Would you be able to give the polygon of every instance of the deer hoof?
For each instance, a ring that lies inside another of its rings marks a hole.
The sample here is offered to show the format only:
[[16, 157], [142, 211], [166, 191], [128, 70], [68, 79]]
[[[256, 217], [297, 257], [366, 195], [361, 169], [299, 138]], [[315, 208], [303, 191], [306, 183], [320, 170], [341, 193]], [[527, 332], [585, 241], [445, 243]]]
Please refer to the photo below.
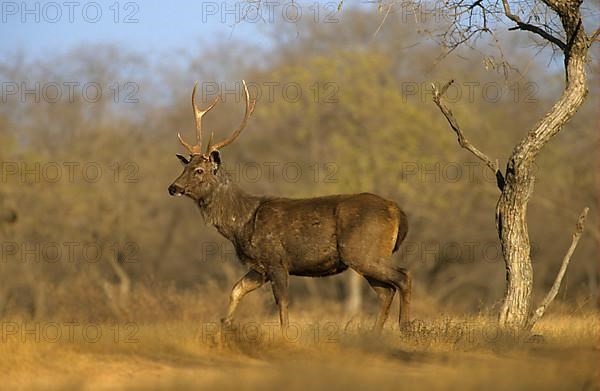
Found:
[[404, 333], [408, 333], [412, 331], [413, 329], [413, 322], [409, 321], [402, 321], [400, 324], [400, 331]]
[[221, 327], [224, 328], [231, 328], [233, 324], [232, 319], [230, 318], [222, 318], [221, 321]]

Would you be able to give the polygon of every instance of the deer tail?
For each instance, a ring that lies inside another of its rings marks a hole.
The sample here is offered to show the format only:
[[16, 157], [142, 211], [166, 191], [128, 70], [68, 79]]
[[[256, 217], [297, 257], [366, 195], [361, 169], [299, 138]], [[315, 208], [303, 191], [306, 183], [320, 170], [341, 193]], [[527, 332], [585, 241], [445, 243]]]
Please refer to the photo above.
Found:
[[408, 233], [408, 222], [407, 215], [399, 207], [397, 211], [398, 215], [398, 232], [395, 245], [394, 244], [393, 252], [396, 252]]

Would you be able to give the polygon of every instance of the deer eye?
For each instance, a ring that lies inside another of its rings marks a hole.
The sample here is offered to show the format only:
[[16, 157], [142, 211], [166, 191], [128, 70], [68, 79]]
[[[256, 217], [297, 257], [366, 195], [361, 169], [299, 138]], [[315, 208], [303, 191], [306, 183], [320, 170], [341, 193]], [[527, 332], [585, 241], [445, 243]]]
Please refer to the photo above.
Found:
[[200, 176], [198, 175], [202, 175], [204, 173], [204, 169], [202, 168], [195, 168], [194, 170], [194, 174]]

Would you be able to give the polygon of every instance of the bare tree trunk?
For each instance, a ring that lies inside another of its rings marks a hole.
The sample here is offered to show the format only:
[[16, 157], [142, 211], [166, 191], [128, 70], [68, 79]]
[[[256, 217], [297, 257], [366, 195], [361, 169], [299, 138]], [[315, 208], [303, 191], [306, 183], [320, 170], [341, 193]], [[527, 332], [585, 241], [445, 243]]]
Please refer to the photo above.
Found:
[[500, 325], [524, 328], [528, 322], [533, 281], [533, 273], [531, 263], [529, 238], [526, 220], [527, 205], [533, 191], [535, 179], [532, 168], [538, 154], [551, 138], [556, 135], [571, 118], [584, 101], [587, 94], [585, 64], [588, 48], [588, 42], [578, 12], [565, 11], [559, 14], [568, 37], [571, 37], [571, 44], [565, 56], [566, 72], [566, 85], [562, 96], [544, 117], [528, 133], [515, 148], [507, 164], [505, 182], [498, 204], [496, 214], [497, 227], [507, 268], [507, 281], [505, 297], [500, 313], [499, 319]]
[[348, 273], [348, 281], [347, 286], [349, 291], [346, 302], [346, 312], [353, 315], [359, 313], [362, 307], [362, 296], [361, 281], [362, 277], [357, 273], [352, 271]]
[[131, 287], [131, 279], [123, 268], [119, 263], [118, 257], [108, 257], [109, 264], [116, 275], [117, 275], [119, 282], [118, 284], [113, 284], [105, 280], [103, 282], [102, 286], [110, 302], [110, 304], [114, 314], [121, 317], [129, 315], [129, 310]]
[[510, 186], [506, 186], [499, 199], [496, 215], [498, 232], [506, 266], [506, 278], [507, 282], [504, 300], [500, 312], [499, 319], [500, 325], [524, 325], [528, 319], [533, 281], [533, 273], [530, 255], [530, 245], [526, 219], [528, 197], [533, 187], [533, 181], [520, 188]]

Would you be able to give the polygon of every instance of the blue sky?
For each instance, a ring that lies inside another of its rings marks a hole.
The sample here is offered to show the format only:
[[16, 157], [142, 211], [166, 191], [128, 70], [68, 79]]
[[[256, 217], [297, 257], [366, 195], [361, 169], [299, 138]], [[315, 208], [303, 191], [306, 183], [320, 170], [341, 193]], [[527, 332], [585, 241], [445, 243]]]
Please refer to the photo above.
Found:
[[[292, 0], [262, 0], [262, 20], [256, 16], [255, 8], [246, 0], [185, 1], [181, 0], [166, 1], [152, 0], [91, 0], [75, 1], [67, 0], [47, 1], [23, 0], [7, 1], [1, 0], [0, 5], [0, 52], [5, 59], [21, 51], [29, 59], [49, 57], [82, 45], [105, 43], [112, 44], [143, 54], [150, 60], [172, 55], [178, 49], [201, 51], [203, 46], [200, 42], [215, 42], [226, 50], [228, 39], [246, 40], [255, 45], [266, 47], [270, 44], [272, 35], [262, 33], [277, 24], [276, 32], [286, 29], [292, 32], [296, 31], [295, 18], [300, 20], [300, 31], [304, 23], [324, 23], [343, 19], [344, 11], [353, 6], [369, 8], [376, 13], [376, 0], [346, 0], [340, 13], [337, 9], [340, 0], [295, 0], [298, 8], [290, 7]], [[246, 12], [250, 20], [236, 23]], [[598, 15], [594, 13], [591, 25], [597, 25]], [[302, 11], [300, 16], [295, 12]]]
[[[6, 55], [19, 50], [32, 57], [46, 56], [82, 44], [111, 42], [149, 54], [161, 54], [173, 49], [189, 47], [200, 39], [226, 41], [232, 36], [237, 39], [251, 38], [254, 44], [268, 44], [267, 38], [261, 37], [260, 30], [265, 23], [253, 17], [253, 22], [243, 22], [235, 24], [236, 18], [244, 13], [240, 2], [224, 1], [161, 1], [155, 0], [133, 1], [64, 1], [60, 0], [54, 1], [1, 1], [0, 40], [0, 51]], [[282, 0], [278, 5], [274, 5], [268, 10], [263, 11], [263, 16], [283, 19], [283, 6], [290, 1]], [[303, 10], [305, 18], [313, 17], [314, 11], [308, 9], [308, 3]], [[287, 9], [293, 19], [293, 9]]]

